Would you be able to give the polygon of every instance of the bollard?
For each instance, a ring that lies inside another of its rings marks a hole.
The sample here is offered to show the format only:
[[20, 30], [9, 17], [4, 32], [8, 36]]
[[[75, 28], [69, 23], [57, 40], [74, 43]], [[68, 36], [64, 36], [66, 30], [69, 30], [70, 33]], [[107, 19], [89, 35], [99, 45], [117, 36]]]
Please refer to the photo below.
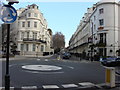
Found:
[[106, 71], [106, 75], [105, 80], [107, 86], [111, 88], [115, 87], [115, 68], [113, 67], [105, 67]]

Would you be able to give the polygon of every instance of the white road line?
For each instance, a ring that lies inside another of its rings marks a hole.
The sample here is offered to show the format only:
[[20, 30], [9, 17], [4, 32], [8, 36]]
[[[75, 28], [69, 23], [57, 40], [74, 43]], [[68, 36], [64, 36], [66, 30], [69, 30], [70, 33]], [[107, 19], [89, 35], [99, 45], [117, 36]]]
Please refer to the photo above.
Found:
[[96, 85], [90, 82], [85, 82], [81, 83], [77, 83], [80, 85], [84, 87], [92, 87], [96, 86]]
[[30, 90], [37, 89], [37, 86], [25, 86], [21, 88], [23, 89], [21, 90], [27, 90], [30, 89], [28, 90], [32, 89]]
[[0, 87], [0, 90], [4, 90], [6, 88], [4, 87]]
[[[5, 87], [0, 87], [0, 90], [5, 90]], [[10, 87], [10, 90], [14, 90], [14, 87]]]
[[14, 87], [10, 87], [10, 90], [14, 90]]
[[45, 61], [48, 61], [48, 59], [45, 59]]
[[9, 65], [9, 67], [15, 66], [19, 64], [11, 64], [13, 65]]
[[74, 67], [69, 66], [65, 65], [61, 65], [59, 66], [64, 66], [71, 69], [74, 69]]
[[45, 89], [51, 89], [60, 88], [56, 85], [43, 85], [42, 87]]
[[106, 83], [102, 83], [100, 84], [96, 84], [95, 86], [99, 88], [103, 88], [101, 87], [106, 85]]
[[61, 86], [65, 87], [63, 88], [67, 88], [78, 87], [77, 85], [73, 84], [65, 84]]
[[40, 59], [37, 59], [37, 61], [40, 61]]

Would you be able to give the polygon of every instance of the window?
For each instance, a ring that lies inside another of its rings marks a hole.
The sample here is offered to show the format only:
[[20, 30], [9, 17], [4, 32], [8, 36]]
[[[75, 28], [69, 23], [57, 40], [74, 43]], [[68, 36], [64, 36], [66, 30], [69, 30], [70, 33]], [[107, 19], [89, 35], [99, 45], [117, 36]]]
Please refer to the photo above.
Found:
[[24, 49], [24, 44], [21, 44], [21, 51], [25, 50]]
[[33, 39], [37, 39], [37, 33], [35, 32], [33, 32]]
[[103, 43], [103, 33], [100, 33], [100, 42]]
[[22, 27], [25, 27], [25, 22], [22, 22]]
[[35, 6], [32, 7], [35, 8]]
[[29, 51], [29, 44], [26, 44], [26, 51]]
[[33, 45], [33, 51], [35, 51], [35, 49], [36, 45], [34, 43]]
[[28, 21], [28, 27], [30, 27], [30, 21]]
[[36, 13], [34, 13], [34, 17], [37, 17], [39, 15]]
[[44, 50], [44, 46], [42, 44], [41, 46], [41, 52], [45, 51]]
[[37, 5], [37, 10], [39, 8]]
[[94, 22], [96, 20], [96, 16], [94, 16]]
[[100, 33], [100, 43], [106, 43], [106, 33]]
[[37, 27], [37, 22], [34, 22], [34, 27]]
[[31, 17], [31, 13], [28, 13], [28, 17]]
[[102, 8], [100, 9], [99, 10], [99, 14], [100, 14], [104, 13], [104, 9]]
[[24, 37], [24, 32], [21, 32], [21, 41]]
[[99, 25], [104, 25], [104, 20], [102, 19], [99, 20]]
[[18, 28], [20, 24], [20, 23], [19, 21], [18, 24]]
[[94, 30], [96, 30], [96, 25], [94, 25]]
[[27, 38], [29, 38], [29, 32], [27, 32]]
[[30, 9], [30, 6], [27, 8]]

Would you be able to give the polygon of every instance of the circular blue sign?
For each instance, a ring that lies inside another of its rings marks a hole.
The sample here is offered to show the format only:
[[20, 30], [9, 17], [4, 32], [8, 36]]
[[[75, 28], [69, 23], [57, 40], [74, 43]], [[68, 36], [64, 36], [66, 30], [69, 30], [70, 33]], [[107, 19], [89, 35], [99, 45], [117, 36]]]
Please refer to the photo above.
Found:
[[1, 14], [1, 18], [4, 23], [8, 23], [9, 24], [14, 22], [15, 20], [16, 22], [17, 16], [17, 12], [14, 7], [8, 5], [4, 5], [3, 7], [2, 5]]

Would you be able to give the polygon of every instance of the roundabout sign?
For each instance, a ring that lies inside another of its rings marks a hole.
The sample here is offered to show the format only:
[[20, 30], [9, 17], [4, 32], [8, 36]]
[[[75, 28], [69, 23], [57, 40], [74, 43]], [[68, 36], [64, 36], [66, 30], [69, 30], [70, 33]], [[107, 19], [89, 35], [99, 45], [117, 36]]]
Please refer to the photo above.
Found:
[[15, 20], [16, 22], [17, 16], [17, 12], [14, 7], [13, 7], [9, 5], [3, 5], [1, 8], [0, 14], [1, 20], [5, 23], [9, 24], [14, 22]]

